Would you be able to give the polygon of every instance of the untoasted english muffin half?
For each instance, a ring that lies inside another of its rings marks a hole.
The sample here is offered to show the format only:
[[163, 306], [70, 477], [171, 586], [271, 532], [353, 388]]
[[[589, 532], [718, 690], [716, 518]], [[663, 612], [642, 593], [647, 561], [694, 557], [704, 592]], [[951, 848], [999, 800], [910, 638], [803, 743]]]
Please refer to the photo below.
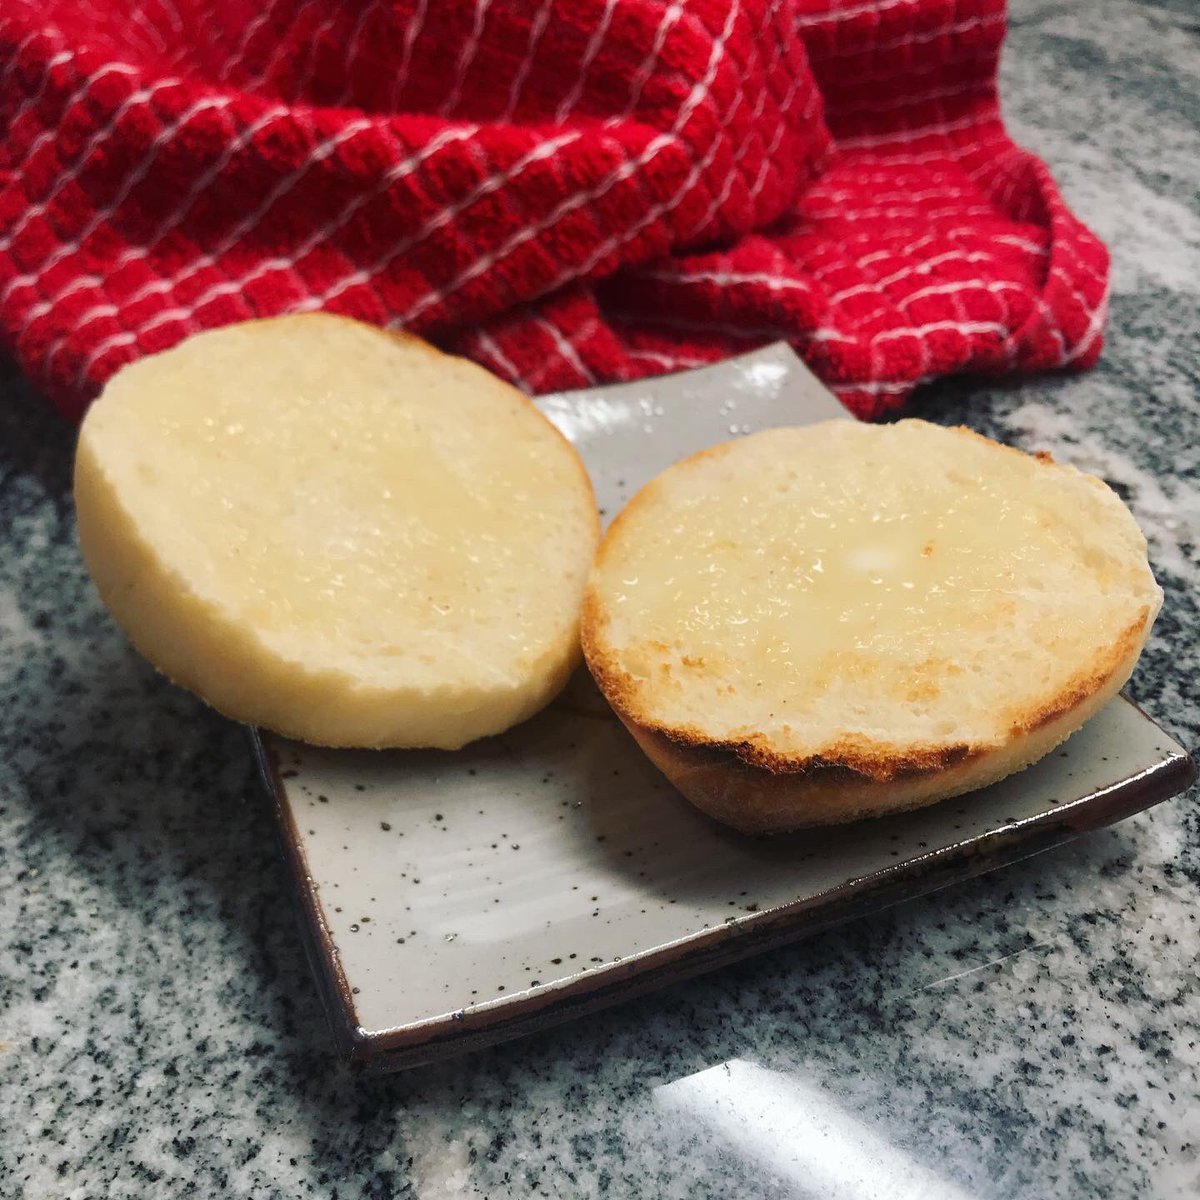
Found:
[[328, 746], [452, 748], [500, 732], [536, 712], [558, 692], [579, 660], [579, 606], [600, 530], [591, 484], [577, 452], [523, 394], [468, 361], [448, 356], [419, 340], [326, 314], [252, 321], [207, 332], [119, 370], [85, 415], [75, 461], [75, 496], [81, 552], [103, 600], [135, 646], [159, 669], [229, 717]]
[[667, 469], [634, 497], [603, 538], [584, 600], [582, 639], [588, 666], [613, 708], [651, 760], [698, 808], [745, 833], [777, 832], [911, 809], [991, 783], [1042, 757], [1097, 711], [1128, 679], [1162, 602], [1142, 533], [1121, 500], [1102, 481], [1042, 455], [1030, 456], [975, 434], [911, 419], [880, 426], [837, 420], [812, 426], [774, 429], [705, 450]]

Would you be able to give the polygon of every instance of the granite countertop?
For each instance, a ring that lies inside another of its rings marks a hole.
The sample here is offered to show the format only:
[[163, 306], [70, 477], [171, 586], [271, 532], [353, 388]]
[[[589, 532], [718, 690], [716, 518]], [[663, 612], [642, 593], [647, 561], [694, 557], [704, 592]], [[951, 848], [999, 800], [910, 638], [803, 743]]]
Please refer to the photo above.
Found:
[[[554, 1197], [1190, 1197], [1200, 1195], [1200, 827], [1195, 792], [1054, 852], [538, 1037], [391, 1079], [354, 1079], [337, 1065], [289, 903], [270, 813], [256, 786], [244, 733], [166, 684], [135, 656], [101, 610], [76, 556], [68, 488], [72, 434], [11, 370], [0, 381], [0, 1159], [0, 1195], [37, 1197], [217, 1196], [365, 1198], [536, 1195]], [[1110, 330], [1102, 365], [1087, 376], [1038, 378], [999, 386], [948, 384], [919, 398], [916, 411], [1057, 454], [1105, 476], [1124, 494], [1147, 533], [1167, 604], [1130, 690], [1188, 748], [1200, 747], [1197, 587], [1200, 577], [1200, 32], [1193, 0], [1018, 0], [1004, 70], [1006, 109], [1016, 138], [1048, 158], [1070, 201], [1116, 252]]]

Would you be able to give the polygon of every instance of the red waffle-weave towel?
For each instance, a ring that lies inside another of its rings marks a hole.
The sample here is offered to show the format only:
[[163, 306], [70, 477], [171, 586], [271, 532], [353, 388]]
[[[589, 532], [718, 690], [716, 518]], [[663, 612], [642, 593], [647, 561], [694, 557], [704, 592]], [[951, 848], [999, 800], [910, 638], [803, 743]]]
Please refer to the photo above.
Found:
[[121, 364], [206, 328], [258, 315], [323, 308], [418, 332], [474, 358], [533, 393], [689, 367], [785, 337], [860, 417], [895, 409], [918, 383], [949, 372], [1089, 365], [1099, 352], [1107, 291], [1107, 252], [1067, 209], [1044, 164], [1011, 143], [1000, 120], [994, 78], [1005, 24], [1000, 0], [174, 0], [4, 0], [0, 10], [0, 335], [31, 378], [71, 417]]

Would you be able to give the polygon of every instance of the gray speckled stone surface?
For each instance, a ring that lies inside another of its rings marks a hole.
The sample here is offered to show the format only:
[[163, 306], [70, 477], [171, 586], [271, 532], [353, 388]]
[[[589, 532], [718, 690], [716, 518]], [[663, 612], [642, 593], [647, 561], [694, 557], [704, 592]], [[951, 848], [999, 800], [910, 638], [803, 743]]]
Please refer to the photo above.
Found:
[[[1200, 827], [1194, 793], [1056, 852], [537, 1038], [389, 1080], [353, 1080], [336, 1066], [289, 904], [270, 817], [256, 790], [243, 733], [160, 680], [128, 650], [89, 590], [74, 548], [67, 488], [71, 435], [11, 372], [0, 384], [0, 1172], [3, 1197], [246, 1196], [264, 1197], [647, 1196], [1193, 1197], [1200, 1194]], [[1200, 24], [1193, 1], [1064, 3], [1017, 2], [1004, 77], [1008, 114], [1017, 137], [1046, 156], [1078, 209], [1115, 248], [1111, 331], [1102, 365], [1088, 376], [942, 388], [920, 399], [916, 411], [1057, 453], [1105, 476], [1124, 492], [1147, 533], [1168, 601], [1131, 691], [1190, 748], [1200, 745], [1198, 613], [1200, 502]]]

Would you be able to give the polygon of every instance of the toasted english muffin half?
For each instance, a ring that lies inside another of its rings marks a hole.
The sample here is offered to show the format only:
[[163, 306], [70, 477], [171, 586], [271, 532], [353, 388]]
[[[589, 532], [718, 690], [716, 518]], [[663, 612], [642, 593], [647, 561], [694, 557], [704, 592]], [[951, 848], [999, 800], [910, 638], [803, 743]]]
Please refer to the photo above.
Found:
[[75, 497], [82, 554], [104, 602], [134, 644], [157, 668], [231, 718], [329, 746], [453, 748], [512, 726], [547, 704], [578, 663], [579, 604], [600, 531], [591, 482], [576, 451], [524, 395], [468, 361], [446, 355], [422, 341], [330, 315], [313, 314], [247, 322], [200, 334], [118, 371], [92, 406], [82, 424], [75, 464]]
[[746, 833], [777, 832], [909, 810], [989, 784], [1037, 760], [1064, 740], [1116, 693], [1132, 672], [1161, 603], [1143, 535], [1125, 505], [1102, 481], [1042, 455], [1030, 456], [963, 429], [948, 429], [914, 419], [882, 426], [837, 420], [811, 426], [773, 429], [695, 454], [663, 472], [632, 499], [602, 540], [584, 600], [582, 639], [587, 664], [608, 701], [648, 756], [687, 798], [711, 816]]

